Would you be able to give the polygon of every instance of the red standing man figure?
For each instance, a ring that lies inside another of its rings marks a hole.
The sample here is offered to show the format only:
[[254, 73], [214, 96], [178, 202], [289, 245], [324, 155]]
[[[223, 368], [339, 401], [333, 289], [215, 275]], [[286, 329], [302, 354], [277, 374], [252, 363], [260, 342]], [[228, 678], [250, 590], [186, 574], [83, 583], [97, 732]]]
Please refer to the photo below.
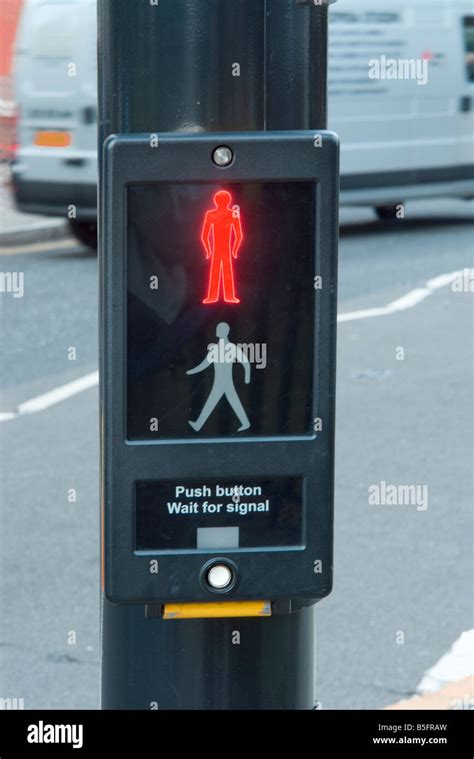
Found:
[[238, 207], [231, 208], [232, 198], [228, 191], [220, 191], [215, 194], [214, 199], [215, 209], [207, 211], [201, 236], [206, 252], [206, 259], [211, 258], [211, 269], [209, 281], [208, 297], [202, 303], [207, 304], [216, 303], [219, 299], [221, 289], [223, 292], [223, 300], [228, 303], [237, 303], [241, 301], [236, 297], [233, 273], [233, 259], [237, 259], [238, 252], [243, 240], [243, 236], [239, 211]]

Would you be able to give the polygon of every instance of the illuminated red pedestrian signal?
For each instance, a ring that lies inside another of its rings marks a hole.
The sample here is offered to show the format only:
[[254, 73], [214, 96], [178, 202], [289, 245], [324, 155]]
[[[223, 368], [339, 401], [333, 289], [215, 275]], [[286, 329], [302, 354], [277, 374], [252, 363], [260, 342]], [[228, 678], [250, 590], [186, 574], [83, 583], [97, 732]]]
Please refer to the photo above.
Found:
[[208, 294], [203, 301], [204, 305], [217, 303], [220, 298], [227, 303], [238, 304], [241, 300], [236, 296], [233, 269], [233, 259], [237, 259], [239, 249], [243, 241], [243, 235], [240, 216], [240, 209], [236, 206], [232, 207], [232, 195], [227, 191], [221, 190], [215, 194], [213, 199], [215, 208], [210, 210], [206, 214], [201, 236], [206, 253], [206, 259], [211, 259], [211, 267], [209, 279]]

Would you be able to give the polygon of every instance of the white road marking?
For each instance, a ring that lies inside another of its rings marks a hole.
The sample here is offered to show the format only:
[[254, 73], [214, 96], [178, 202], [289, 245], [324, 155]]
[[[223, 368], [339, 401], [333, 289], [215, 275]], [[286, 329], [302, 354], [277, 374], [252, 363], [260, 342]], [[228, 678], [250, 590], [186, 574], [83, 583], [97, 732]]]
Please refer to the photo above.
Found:
[[416, 689], [416, 693], [424, 693], [435, 692], [450, 682], [457, 681], [474, 674], [474, 629], [465, 632], [456, 640], [447, 653], [442, 656], [435, 665], [426, 672]]
[[0, 422], [5, 421], [16, 418], [17, 414], [16, 412], [1, 412], [0, 415]]
[[393, 313], [399, 311], [403, 311], [416, 306], [432, 294], [431, 290], [427, 288], [416, 288], [398, 299], [390, 303], [386, 308], [388, 313]]
[[338, 323], [340, 323], [379, 316], [382, 316], [386, 314], [386, 307], [379, 307], [377, 308], [367, 309], [339, 314], [337, 319]]
[[460, 276], [462, 277], [466, 271], [469, 276], [469, 272], [472, 271], [468, 269], [464, 271], [453, 272], [448, 274], [443, 274], [436, 277], [430, 280], [426, 283], [426, 287], [431, 290], [436, 290], [446, 286], [451, 283]]
[[[385, 306], [338, 314], [338, 323], [341, 323], [397, 313], [412, 308], [423, 301], [437, 290], [450, 284], [470, 270], [464, 270], [443, 274], [429, 280], [424, 287], [416, 288], [408, 293]], [[23, 415], [36, 413], [47, 409], [77, 394], [96, 386], [99, 380], [98, 370], [20, 404], [15, 412], [0, 412], [0, 423], [17, 418]]]
[[6, 256], [41, 253], [53, 251], [69, 250], [78, 249], [83, 247], [78, 241], [68, 238], [64, 238], [54, 241], [42, 242], [10, 246], [0, 246], [0, 256]]
[[39, 412], [59, 403], [66, 399], [97, 385], [99, 380], [99, 374], [97, 370], [91, 373], [52, 390], [25, 402], [19, 405], [17, 410], [18, 414], [30, 414]]
[[383, 307], [367, 309], [340, 314], [338, 316], [338, 323], [393, 314], [414, 307], [423, 301], [437, 290], [454, 282], [458, 277], [462, 277], [469, 269], [461, 271], [456, 271], [438, 276], [429, 280], [424, 287], [416, 288], [398, 299]]

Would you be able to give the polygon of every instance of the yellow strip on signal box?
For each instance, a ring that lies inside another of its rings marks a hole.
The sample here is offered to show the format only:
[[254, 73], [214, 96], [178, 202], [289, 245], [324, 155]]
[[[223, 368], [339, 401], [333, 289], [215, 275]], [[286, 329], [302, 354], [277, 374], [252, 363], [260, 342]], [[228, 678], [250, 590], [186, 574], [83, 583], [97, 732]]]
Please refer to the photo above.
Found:
[[164, 604], [163, 619], [175, 619], [219, 618], [248, 617], [267, 617], [271, 616], [271, 601], [243, 601], [241, 602], [218, 602], [202, 603], [168, 604]]

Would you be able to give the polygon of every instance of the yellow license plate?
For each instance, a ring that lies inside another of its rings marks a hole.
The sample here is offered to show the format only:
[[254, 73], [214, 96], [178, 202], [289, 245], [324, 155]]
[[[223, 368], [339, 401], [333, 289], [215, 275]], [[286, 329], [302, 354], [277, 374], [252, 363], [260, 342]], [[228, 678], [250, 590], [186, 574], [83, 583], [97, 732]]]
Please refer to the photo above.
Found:
[[34, 142], [35, 145], [45, 147], [55, 147], [62, 148], [70, 146], [72, 141], [71, 134], [65, 131], [42, 130], [36, 132]]

